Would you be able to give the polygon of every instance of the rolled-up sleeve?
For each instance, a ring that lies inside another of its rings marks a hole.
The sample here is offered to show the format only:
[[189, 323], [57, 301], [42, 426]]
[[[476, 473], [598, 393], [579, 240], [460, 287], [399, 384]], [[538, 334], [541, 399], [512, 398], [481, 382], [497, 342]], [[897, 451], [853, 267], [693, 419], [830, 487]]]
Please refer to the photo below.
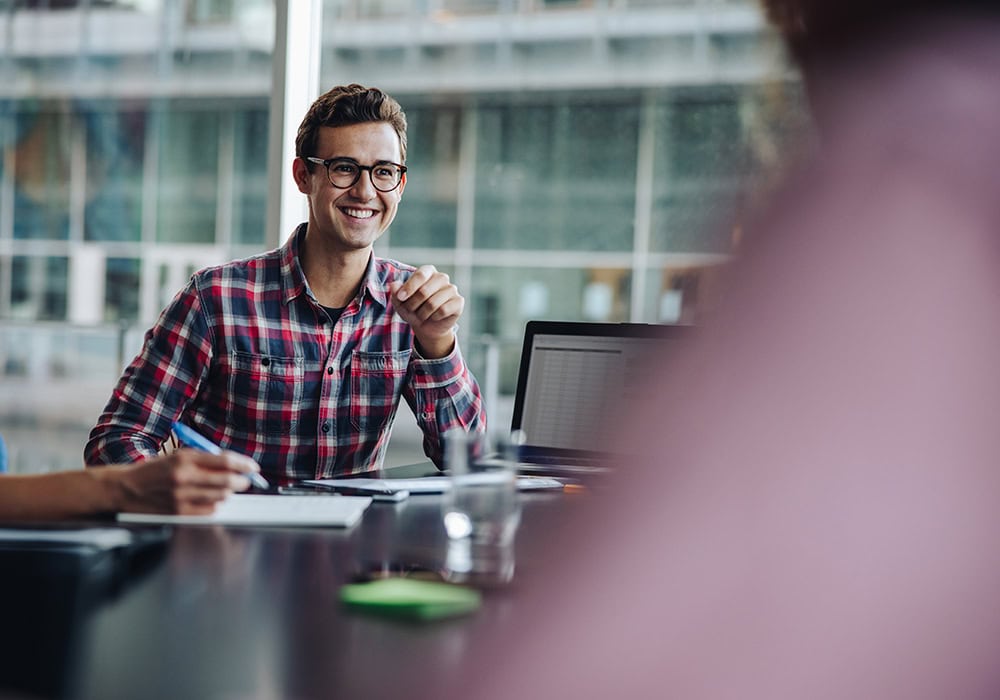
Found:
[[138, 461], [155, 455], [169, 435], [172, 423], [196, 394], [211, 362], [213, 346], [211, 332], [196, 285], [193, 279], [166, 307], [155, 325], [146, 333], [142, 350], [124, 371], [96, 425], [91, 432], [83, 454], [88, 466]]
[[473, 434], [484, 435], [486, 430], [486, 414], [479, 386], [467, 366], [456, 341], [452, 354], [440, 359], [425, 359], [414, 353], [410, 380], [404, 390], [404, 396], [415, 416], [423, 435], [423, 447], [425, 455], [440, 469], [444, 468], [443, 459], [442, 435], [451, 429], [462, 429]]

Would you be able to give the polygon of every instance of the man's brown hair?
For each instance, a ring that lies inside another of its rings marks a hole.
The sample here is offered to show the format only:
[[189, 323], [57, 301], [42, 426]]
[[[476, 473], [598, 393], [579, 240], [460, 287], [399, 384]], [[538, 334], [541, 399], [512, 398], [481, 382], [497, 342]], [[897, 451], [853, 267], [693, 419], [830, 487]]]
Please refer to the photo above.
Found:
[[[397, 101], [379, 89], [355, 84], [336, 86], [321, 96], [312, 104], [298, 128], [295, 144], [297, 157], [314, 156], [320, 128], [345, 126], [373, 122], [385, 122], [391, 125], [399, 137], [402, 163], [405, 165], [407, 141], [406, 133], [407, 125], [405, 114]], [[306, 161], [307, 167], [312, 170], [312, 162]]]

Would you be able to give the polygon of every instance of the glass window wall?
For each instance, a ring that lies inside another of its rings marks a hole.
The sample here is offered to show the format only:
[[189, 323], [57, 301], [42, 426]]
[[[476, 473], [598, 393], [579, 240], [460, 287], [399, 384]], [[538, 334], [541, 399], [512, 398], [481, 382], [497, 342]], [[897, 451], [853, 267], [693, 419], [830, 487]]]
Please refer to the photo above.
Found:
[[84, 183], [86, 193], [84, 231], [84, 239], [91, 241], [139, 241], [141, 237], [143, 168], [146, 138], [147, 110], [123, 104], [117, 108], [110, 108], [95, 101], [81, 105], [81, 119], [86, 128], [86, 175]]
[[[397, 219], [377, 250], [415, 266], [427, 261], [448, 272], [468, 301], [460, 331], [470, 364], [479, 377], [498, 376], [495, 392], [512, 392], [524, 323], [530, 319], [696, 323], [717, 302], [719, 270], [738, 249], [741, 224], [767, 174], [782, 161], [784, 136], [805, 131], [801, 100], [764, 22], [747, 15], [751, 0], [377, 0], [325, 0], [320, 90], [349, 81], [377, 85], [400, 100], [409, 118], [408, 180]], [[0, 3], [0, 336], [9, 322], [28, 334], [37, 321], [106, 323], [105, 337], [117, 338], [119, 322], [145, 328], [196, 267], [262, 251], [274, 233], [266, 230], [268, 145], [274, 6], [271, 0], [149, 0], [139, 3]], [[57, 364], [7, 358], [2, 367], [31, 364], [37, 377]], [[84, 269], [90, 265], [98, 285], [87, 300]], [[500, 372], [487, 366], [499, 347]]]
[[267, 153], [269, 118], [265, 100], [259, 100], [245, 105], [241, 105], [232, 112], [234, 148], [232, 173], [226, 175], [231, 178], [233, 190], [231, 210], [232, 222], [232, 243], [240, 245], [253, 246], [259, 248], [263, 246], [266, 234], [265, 230], [267, 199]]
[[159, 162], [158, 172], [156, 240], [160, 242], [181, 243], [213, 243], [216, 239], [216, 215], [218, 207], [220, 112], [214, 109], [204, 109], [186, 102], [166, 103], [154, 112], [157, 154]]
[[628, 98], [611, 103], [580, 102], [557, 104], [515, 104], [481, 107], [478, 113], [475, 226], [475, 246], [482, 248], [539, 250], [629, 251], [633, 244], [638, 122], [637, 99]]
[[136, 258], [108, 258], [106, 262], [105, 275], [105, 308], [104, 319], [109, 322], [132, 323], [139, 321], [140, 260]]
[[392, 245], [413, 248], [434, 248], [453, 249], [456, 244], [456, 235], [459, 183], [459, 148], [463, 124], [461, 110], [451, 106], [439, 107], [417, 106], [409, 109], [404, 105], [407, 117], [407, 180], [401, 205], [391, 231]]
[[67, 257], [59, 256], [26, 256], [14, 255], [11, 264], [10, 316], [15, 319], [26, 320], [66, 320], [69, 261]]
[[13, 192], [13, 237], [17, 239], [41, 239], [64, 240], [70, 237], [70, 191], [71, 175], [75, 164], [72, 145], [75, 125], [67, 103], [31, 101], [19, 103], [14, 122], [15, 126], [13, 138], [7, 150], [7, 157], [13, 165], [11, 176]]
[[507, 267], [476, 266], [473, 271], [471, 288], [467, 293], [467, 322], [472, 338], [487, 336], [500, 342], [500, 389], [502, 393], [513, 393], [515, 383], [524, 327], [528, 320], [565, 320], [607, 322], [624, 322], [629, 320], [629, 302], [632, 280], [630, 270], [614, 267], [568, 268], [523, 266]]

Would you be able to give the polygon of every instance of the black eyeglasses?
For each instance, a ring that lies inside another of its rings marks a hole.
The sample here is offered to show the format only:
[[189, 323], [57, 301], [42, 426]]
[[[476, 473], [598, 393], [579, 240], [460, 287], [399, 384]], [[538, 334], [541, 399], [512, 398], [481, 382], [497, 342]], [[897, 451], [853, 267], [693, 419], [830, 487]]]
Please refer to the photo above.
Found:
[[398, 187], [407, 168], [402, 165], [388, 161], [381, 161], [371, 166], [365, 166], [350, 158], [339, 158], [323, 159], [309, 156], [304, 159], [310, 162], [325, 166], [330, 184], [339, 189], [348, 189], [356, 184], [363, 170], [368, 171], [371, 182], [375, 189], [382, 192], [390, 192]]

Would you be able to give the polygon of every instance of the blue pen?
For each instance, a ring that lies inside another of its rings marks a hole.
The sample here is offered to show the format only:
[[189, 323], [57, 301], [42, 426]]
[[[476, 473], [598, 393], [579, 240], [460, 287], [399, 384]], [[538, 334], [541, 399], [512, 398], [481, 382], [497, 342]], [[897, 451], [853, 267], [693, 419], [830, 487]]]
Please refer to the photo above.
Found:
[[[220, 447], [184, 424], [176, 421], [172, 425], [173, 431], [180, 442], [192, 448], [213, 454], [221, 454], [222, 451]], [[259, 473], [253, 472], [245, 472], [244, 474], [256, 488], [267, 489], [271, 486]]]

